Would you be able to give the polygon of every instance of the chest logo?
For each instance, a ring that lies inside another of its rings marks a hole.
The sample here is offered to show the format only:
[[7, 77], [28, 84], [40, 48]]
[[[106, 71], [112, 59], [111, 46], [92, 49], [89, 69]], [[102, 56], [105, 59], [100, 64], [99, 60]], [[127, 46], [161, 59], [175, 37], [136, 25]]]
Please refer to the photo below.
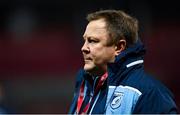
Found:
[[112, 100], [111, 104], [110, 104], [112, 109], [116, 109], [116, 108], [120, 107], [124, 94], [121, 92], [115, 92]]

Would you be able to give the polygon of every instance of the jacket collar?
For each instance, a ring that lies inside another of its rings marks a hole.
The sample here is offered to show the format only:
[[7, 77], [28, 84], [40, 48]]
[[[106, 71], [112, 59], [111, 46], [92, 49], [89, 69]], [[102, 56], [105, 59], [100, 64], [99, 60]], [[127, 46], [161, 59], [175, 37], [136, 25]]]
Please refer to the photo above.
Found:
[[127, 48], [127, 49], [123, 51], [115, 58], [115, 62], [113, 63], [109, 63], [108, 66], [108, 73], [111, 72], [116, 73], [117, 71], [121, 71], [133, 66], [137, 64], [143, 63], [144, 57], [146, 50], [144, 46], [140, 40], [138, 40], [137, 43], [132, 46]]

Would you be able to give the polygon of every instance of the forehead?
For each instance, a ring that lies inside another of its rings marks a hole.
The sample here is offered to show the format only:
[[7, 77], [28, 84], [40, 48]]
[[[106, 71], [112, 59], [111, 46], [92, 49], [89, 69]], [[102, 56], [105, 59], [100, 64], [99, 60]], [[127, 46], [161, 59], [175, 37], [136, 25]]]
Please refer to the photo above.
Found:
[[94, 36], [107, 34], [106, 25], [106, 23], [104, 19], [97, 19], [99, 20], [94, 20], [88, 23], [88, 24], [85, 31], [84, 36], [83, 34], [84, 37], [89, 36]]

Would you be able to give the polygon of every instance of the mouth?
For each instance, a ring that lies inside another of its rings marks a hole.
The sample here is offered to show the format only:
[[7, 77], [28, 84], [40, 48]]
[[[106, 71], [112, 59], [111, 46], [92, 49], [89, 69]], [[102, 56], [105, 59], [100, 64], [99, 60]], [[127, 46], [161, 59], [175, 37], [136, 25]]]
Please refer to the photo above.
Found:
[[84, 57], [84, 62], [87, 62], [92, 61], [92, 58], [88, 57]]

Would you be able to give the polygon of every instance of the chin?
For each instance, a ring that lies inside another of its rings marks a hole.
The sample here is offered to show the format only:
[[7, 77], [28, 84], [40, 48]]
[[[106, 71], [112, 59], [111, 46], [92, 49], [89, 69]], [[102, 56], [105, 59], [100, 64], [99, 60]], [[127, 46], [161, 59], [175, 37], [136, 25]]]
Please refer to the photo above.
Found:
[[92, 71], [92, 70], [95, 68], [89, 65], [84, 65], [84, 70], [88, 72]]
[[104, 73], [101, 69], [97, 69], [99, 68], [93, 65], [84, 65], [84, 69], [87, 73], [88, 72], [93, 75], [102, 75]]

